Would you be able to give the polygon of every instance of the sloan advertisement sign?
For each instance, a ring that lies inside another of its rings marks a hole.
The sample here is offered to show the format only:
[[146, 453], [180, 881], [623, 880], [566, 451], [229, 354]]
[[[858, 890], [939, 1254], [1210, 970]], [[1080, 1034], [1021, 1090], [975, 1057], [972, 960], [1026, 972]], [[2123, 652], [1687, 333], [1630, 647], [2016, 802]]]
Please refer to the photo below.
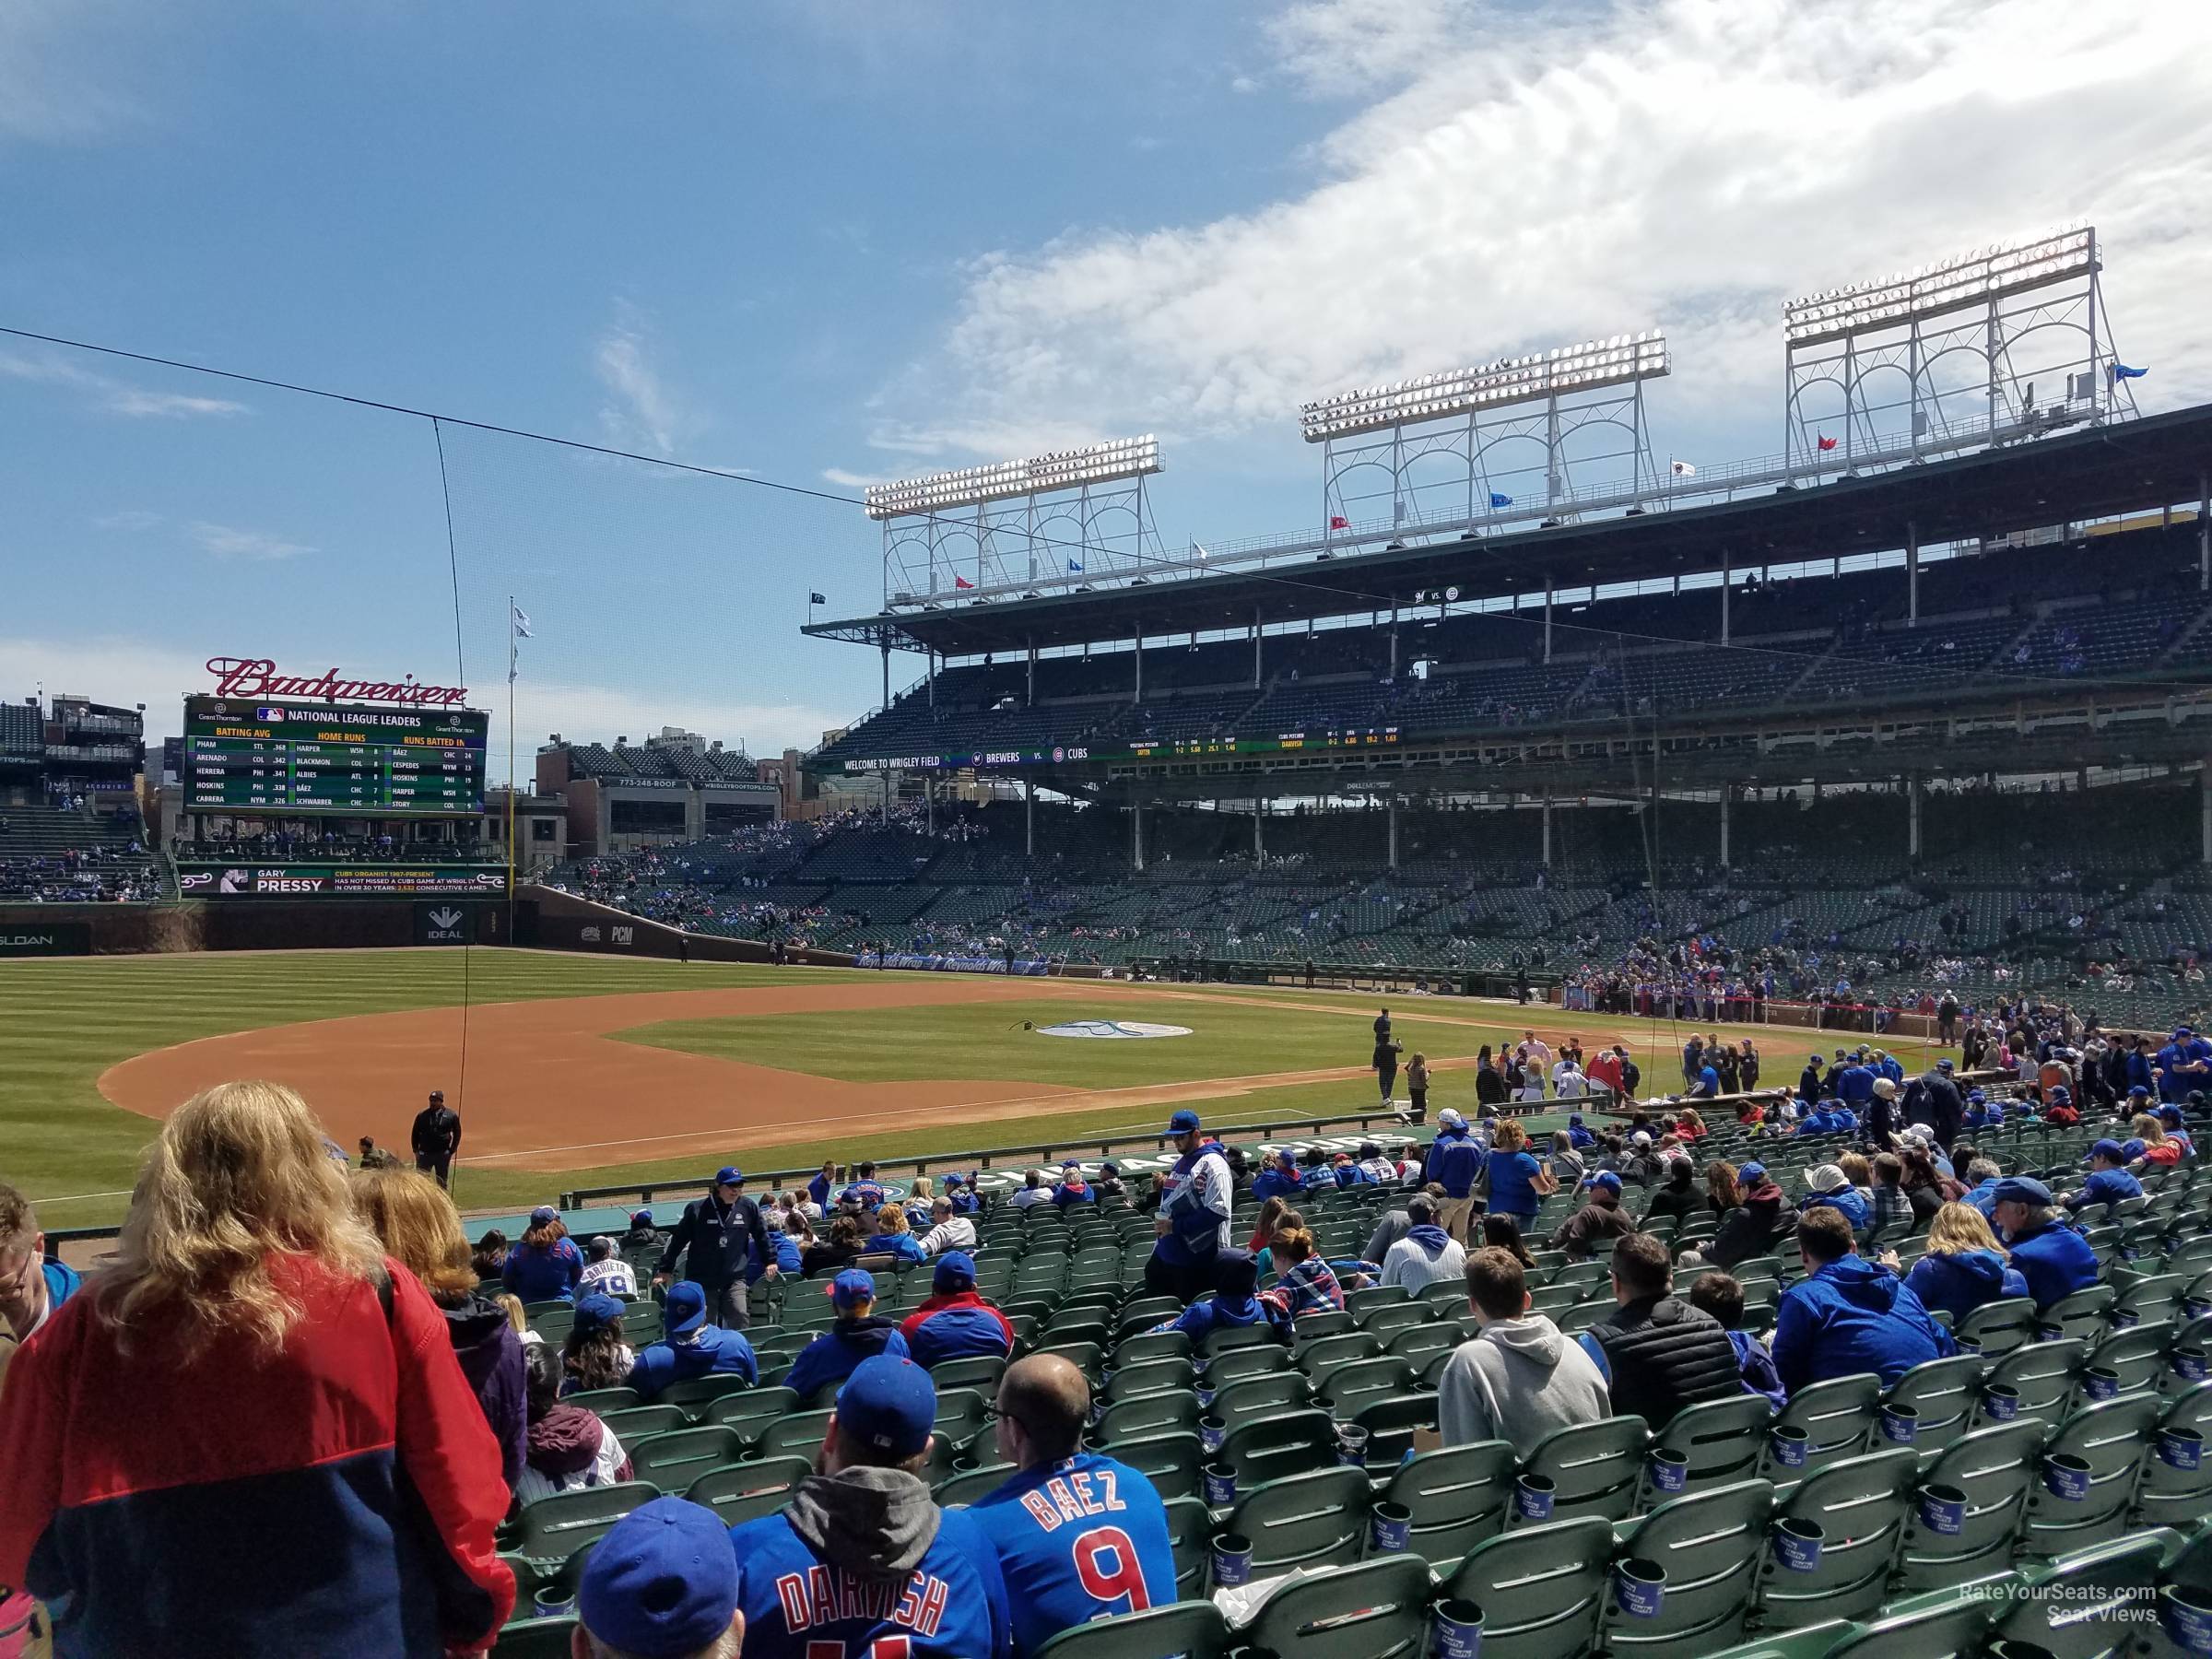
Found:
[[0, 959], [13, 958], [89, 955], [92, 948], [92, 927], [87, 923], [14, 923], [0, 921]]

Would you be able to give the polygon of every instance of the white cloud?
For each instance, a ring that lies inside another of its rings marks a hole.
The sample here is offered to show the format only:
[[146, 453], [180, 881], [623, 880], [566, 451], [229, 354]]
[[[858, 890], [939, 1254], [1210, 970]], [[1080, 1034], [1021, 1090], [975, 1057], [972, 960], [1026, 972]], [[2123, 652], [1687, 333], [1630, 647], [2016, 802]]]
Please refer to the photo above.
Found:
[[156, 527], [163, 522], [160, 514], [144, 510], [124, 510], [93, 518], [90, 522], [95, 528], [106, 530], [142, 531]]
[[1781, 378], [1780, 303], [1793, 293], [1870, 276], [2083, 215], [2099, 224], [2107, 254], [2107, 296], [2122, 353], [2156, 368], [2138, 391], [2164, 405], [2212, 387], [2199, 301], [2212, 245], [2202, 214], [2203, 180], [2212, 174], [2212, 6], [2171, 2], [2100, 8], [2066, 0], [1870, 0], [1829, 7], [1780, 0], [1667, 0], [1541, 13], [1426, 0], [1319, 0], [1284, 14], [1268, 31], [1277, 76], [1322, 97], [1360, 92], [1371, 99], [1300, 158], [1308, 182], [1273, 206], [1197, 225], [1076, 231], [1037, 249], [979, 257], [940, 347], [883, 392], [878, 445], [917, 454], [1006, 454], [1138, 429], [1185, 439], [1261, 431], [1289, 443], [1298, 403], [1329, 391], [1627, 329], [1664, 325], [1677, 351], [1676, 381], [1656, 394], [1655, 422], [1704, 418], [1749, 453], [1773, 448]]
[[57, 355], [28, 356], [0, 350], [0, 378], [64, 387], [81, 393], [95, 409], [132, 418], [185, 418], [229, 416], [249, 412], [249, 406], [231, 400], [152, 391], [95, 371]]
[[836, 467], [822, 469], [820, 476], [825, 482], [842, 488], [862, 489], [891, 481], [888, 476], [865, 475]]
[[136, 101], [117, 85], [120, 45], [135, 42], [148, 19], [143, 7], [126, 7], [111, 0], [9, 0], [0, 6], [0, 138], [57, 143], [93, 141], [140, 118]]
[[689, 421], [681, 403], [649, 359], [649, 328], [635, 308], [623, 301], [618, 305], [618, 321], [600, 336], [594, 348], [594, 369], [605, 388], [618, 401], [601, 407], [601, 427], [616, 445], [663, 454], [671, 453]]
[[194, 523], [189, 528], [192, 538], [202, 549], [218, 559], [263, 562], [281, 560], [318, 551], [313, 546], [292, 541], [269, 533], [244, 529], [203, 521]]
[[112, 412], [127, 416], [177, 418], [232, 415], [246, 412], [247, 406], [232, 400], [150, 392], [139, 388], [118, 388], [102, 405]]

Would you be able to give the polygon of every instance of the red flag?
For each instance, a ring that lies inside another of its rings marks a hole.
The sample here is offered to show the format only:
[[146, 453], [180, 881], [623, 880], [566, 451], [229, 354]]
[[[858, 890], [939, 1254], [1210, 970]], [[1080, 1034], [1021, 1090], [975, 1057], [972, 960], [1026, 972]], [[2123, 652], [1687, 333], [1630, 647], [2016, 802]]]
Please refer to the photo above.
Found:
[[956, 574], [956, 589], [971, 589], [975, 584], [966, 579]]
[[1818, 449], [1823, 452], [1834, 450], [1840, 441], [1834, 438], [1824, 435], [1819, 435], [1817, 440]]
[[1349, 529], [1349, 521], [1347, 517], [1339, 514], [1330, 516], [1328, 527], [1332, 530]]

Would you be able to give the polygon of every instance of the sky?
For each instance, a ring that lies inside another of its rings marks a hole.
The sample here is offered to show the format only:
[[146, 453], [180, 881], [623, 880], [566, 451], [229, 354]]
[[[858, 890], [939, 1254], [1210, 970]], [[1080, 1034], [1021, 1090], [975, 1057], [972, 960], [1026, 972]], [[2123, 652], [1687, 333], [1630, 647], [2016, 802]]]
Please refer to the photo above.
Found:
[[1666, 329], [1676, 371], [1650, 393], [1654, 449], [1711, 463], [1779, 448], [1783, 300], [2084, 218], [2099, 227], [2114, 335], [2146, 411], [2212, 397], [2201, 297], [2212, 274], [2212, 6], [2165, 0], [1656, 0], [1650, 4], [1122, 0], [1111, 6], [634, 0], [619, 6], [288, 0], [0, 0], [0, 324], [709, 468], [691, 474], [0, 335], [0, 696], [64, 691], [147, 706], [149, 733], [171, 733], [209, 655], [270, 656], [288, 671], [463, 682], [505, 724], [508, 594], [530, 616], [513, 706], [524, 751], [550, 733], [605, 741], [678, 724], [759, 753], [810, 745], [879, 700], [874, 653], [800, 637], [812, 591], [839, 617], [872, 612], [882, 596], [878, 532], [851, 500], [866, 483], [1128, 434], [1159, 433], [1167, 467], [1150, 495], [1164, 545], [1312, 529], [1320, 465], [1296, 430], [1297, 405], [1324, 393], [1647, 326]]

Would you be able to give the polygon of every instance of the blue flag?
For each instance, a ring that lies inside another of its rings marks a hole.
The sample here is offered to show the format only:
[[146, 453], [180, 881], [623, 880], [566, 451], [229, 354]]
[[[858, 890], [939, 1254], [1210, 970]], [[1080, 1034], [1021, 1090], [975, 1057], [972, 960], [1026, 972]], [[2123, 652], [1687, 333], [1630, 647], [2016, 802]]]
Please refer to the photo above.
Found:
[[2143, 378], [2147, 372], [2147, 369], [2129, 367], [2115, 360], [2112, 366], [2112, 374], [2114, 381]]
[[1067, 562], [1067, 569], [1072, 572], [1081, 572], [1084, 567], [1079, 561], [1070, 559]]
[[1489, 495], [1489, 504], [1494, 509], [1508, 507], [1513, 504], [1513, 497], [1500, 492], [1492, 491]]

